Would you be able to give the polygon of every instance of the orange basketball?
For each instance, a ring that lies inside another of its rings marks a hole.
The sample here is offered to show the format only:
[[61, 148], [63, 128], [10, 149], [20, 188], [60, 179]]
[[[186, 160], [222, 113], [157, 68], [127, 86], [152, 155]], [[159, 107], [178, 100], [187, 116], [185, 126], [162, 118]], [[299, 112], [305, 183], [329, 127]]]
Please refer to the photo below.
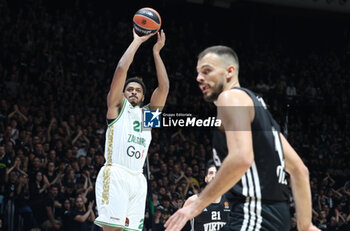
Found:
[[133, 23], [136, 33], [141, 36], [150, 34], [155, 32], [159, 30], [161, 26], [161, 18], [158, 12], [152, 8], [146, 7], [138, 10], [135, 14], [133, 18]]

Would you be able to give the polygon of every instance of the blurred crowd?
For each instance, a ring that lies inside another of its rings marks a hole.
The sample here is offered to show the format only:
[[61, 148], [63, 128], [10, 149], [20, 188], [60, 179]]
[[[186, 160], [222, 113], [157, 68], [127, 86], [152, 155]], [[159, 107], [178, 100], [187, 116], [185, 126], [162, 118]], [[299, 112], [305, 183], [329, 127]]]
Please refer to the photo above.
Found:
[[[108, 9], [109, 5], [96, 7], [93, 1], [61, 1], [52, 7], [45, 1], [6, 1], [0, 1], [0, 96], [0, 230], [101, 230], [92, 221], [97, 214], [94, 191], [95, 180], [99, 170], [104, 164], [104, 146], [106, 126], [106, 97], [114, 69], [120, 57], [132, 39], [130, 16], [140, 5], [130, 6], [130, 15], [125, 11], [116, 13]], [[163, 27], [167, 37], [166, 45], [161, 54], [168, 71], [171, 86], [165, 111], [190, 112], [195, 115], [210, 115], [215, 113], [213, 105], [204, 102], [195, 81], [196, 54], [210, 43], [222, 43], [235, 48], [240, 59], [240, 71], [241, 85], [261, 94], [288, 139], [309, 168], [313, 202], [313, 222], [323, 231], [350, 230], [350, 115], [349, 110], [350, 88], [350, 42], [348, 38], [339, 38], [339, 43], [349, 44], [341, 49], [322, 49], [318, 47], [299, 50], [297, 44], [286, 46], [286, 42], [276, 43], [252, 42], [252, 37], [242, 38], [228, 32], [222, 33], [216, 25], [204, 20], [199, 23], [195, 20], [172, 18], [165, 1], [158, 1], [165, 20]], [[211, 158], [211, 129], [161, 128], [152, 130], [153, 136], [144, 173], [149, 180], [149, 192], [147, 200], [144, 230], [164, 230], [163, 224], [172, 213], [181, 207], [188, 197], [201, 191], [204, 186], [205, 165]], [[141, 77], [148, 87], [147, 100], [156, 85], [155, 71], [152, 55], [153, 38], [139, 49], [128, 75]], [[290, 199], [293, 230], [297, 230], [293, 199]]]

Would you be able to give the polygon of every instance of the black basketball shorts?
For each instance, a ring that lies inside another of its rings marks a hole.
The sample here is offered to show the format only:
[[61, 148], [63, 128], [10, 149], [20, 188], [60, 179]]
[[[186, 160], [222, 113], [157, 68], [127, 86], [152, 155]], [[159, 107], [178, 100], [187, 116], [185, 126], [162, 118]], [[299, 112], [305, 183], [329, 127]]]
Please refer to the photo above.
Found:
[[263, 202], [259, 200], [251, 198], [247, 198], [243, 200], [232, 201], [231, 213], [230, 213], [227, 224], [220, 230], [229, 231], [290, 231], [290, 216], [289, 207], [287, 202]]

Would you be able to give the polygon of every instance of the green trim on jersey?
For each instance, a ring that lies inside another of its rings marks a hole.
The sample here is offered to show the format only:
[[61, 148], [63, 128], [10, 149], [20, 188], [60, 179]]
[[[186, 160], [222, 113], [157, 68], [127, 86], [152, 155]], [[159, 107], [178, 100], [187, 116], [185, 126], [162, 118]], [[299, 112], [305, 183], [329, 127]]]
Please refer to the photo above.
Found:
[[126, 229], [126, 227], [122, 225], [118, 225], [110, 223], [100, 221], [96, 221], [96, 219], [94, 222], [95, 224], [103, 226], [103, 225], [112, 227]]
[[96, 221], [96, 220], [93, 222], [97, 225], [99, 225], [103, 226], [103, 225], [111, 227], [120, 228], [121, 228], [127, 231], [141, 231], [138, 229], [134, 229], [128, 228], [122, 225], [117, 225], [105, 222], [100, 221]]
[[140, 231], [140, 229], [135, 229], [125, 228], [126, 231]]
[[148, 104], [143, 107], [143, 108], [147, 110], [151, 110], [150, 109], [149, 105], [151, 104]]
[[125, 108], [127, 103], [126, 104], [127, 98], [126, 100], [125, 96], [123, 102], [122, 107], [118, 115], [113, 121], [108, 124], [107, 123], [108, 127], [109, 127], [113, 125], [114, 123], [118, 121], [118, 120], [121, 116], [124, 111]]

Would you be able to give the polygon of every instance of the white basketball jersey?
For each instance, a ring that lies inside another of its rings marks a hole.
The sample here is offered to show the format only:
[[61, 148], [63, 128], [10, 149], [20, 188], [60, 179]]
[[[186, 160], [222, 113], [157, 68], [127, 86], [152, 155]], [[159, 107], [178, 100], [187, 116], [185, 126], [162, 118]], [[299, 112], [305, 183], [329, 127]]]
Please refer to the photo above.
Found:
[[142, 172], [145, 160], [152, 137], [151, 136], [151, 128], [143, 128], [142, 121], [142, 114], [144, 109], [137, 106], [133, 107], [125, 97], [124, 102], [116, 119], [109, 124], [106, 134], [105, 151], [105, 157], [106, 161], [105, 165], [117, 164], [125, 167], [133, 171]]

